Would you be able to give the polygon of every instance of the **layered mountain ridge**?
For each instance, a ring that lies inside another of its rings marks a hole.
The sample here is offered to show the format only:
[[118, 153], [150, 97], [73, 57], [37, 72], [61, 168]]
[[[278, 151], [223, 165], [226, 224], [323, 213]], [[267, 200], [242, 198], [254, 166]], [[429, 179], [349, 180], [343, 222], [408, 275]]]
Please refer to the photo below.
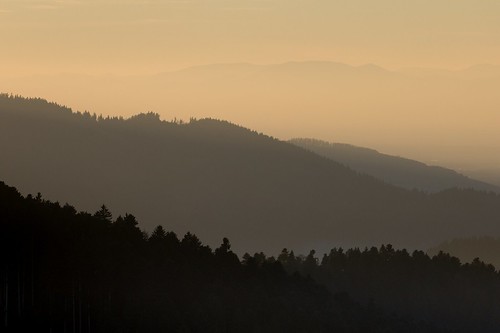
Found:
[[446, 168], [437, 166], [433, 166], [417, 161], [401, 157], [384, 154], [372, 149], [341, 143], [332, 143], [315, 139], [297, 138], [288, 141], [291, 143], [311, 151], [345, 165], [359, 172], [371, 175], [388, 183], [397, 186], [409, 189], [416, 189], [431, 192], [437, 192], [452, 188], [469, 188], [484, 191], [493, 191], [500, 194], [500, 188], [496, 186], [480, 181], [472, 179], [453, 170]]
[[449, 238], [500, 234], [500, 197], [494, 194], [467, 190], [449, 190], [431, 195], [416, 191], [409, 191], [387, 184], [372, 177], [359, 174], [340, 164], [296, 146], [226, 122], [211, 119], [193, 120], [187, 123], [161, 121], [156, 113], [142, 114], [128, 119], [96, 117], [88, 113], [73, 113], [70, 109], [38, 99], [27, 99], [3, 95], [0, 99], [0, 178], [16, 187], [23, 193], [42, 192], [49, 200], [69, 200], [79, 209], [96, 210], [104, 202], [116, 214], [134, 213], [147, 231], [159, 223], [179, 233], [191, 230], [211, 244], [219, 243], [221, 230], [238, 245], [237, 252], [260, 250], [275, 254], [284, 246], [304, 252], [309, 249], [325, 250], [335, 246], [359, 246], [386, 243], [413, 248], [426, 248]]

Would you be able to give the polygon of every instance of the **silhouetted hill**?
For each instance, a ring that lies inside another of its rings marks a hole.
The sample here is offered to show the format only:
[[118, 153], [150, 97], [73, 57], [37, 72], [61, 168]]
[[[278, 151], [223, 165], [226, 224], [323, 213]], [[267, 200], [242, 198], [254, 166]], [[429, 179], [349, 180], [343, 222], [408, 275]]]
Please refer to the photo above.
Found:
[[[151, 110], [160, 113], [162, 119], [180, 118], [184, 119], [212, 117], [222, 119], [283, 138], [300, 137], [320, 137], [329, 141], [338, 140], [368, 147], [372, 146], [395, 155], [407, 156], [417, 160], [428, 161], [438, 159], [442, 165], [458, 170], [493, 168], [500, 169], [500, 133], [495, 125], [500, 123], [499, 114], [493, 111], [500, 109], [500, 72], [497, 66], [485, 65], [475, 66], [465, 70], [451, 71], [420, 68], [399, 71], [389, 70], [373, 65], [354, 66], [330, 61], [298, 61], [263, 65], [243, 63], [223, 63], [191, 67], [180, 70], [146, 75], [108, 75], [50, 74], [9, 78], [0, 74], [0, 90], [27, 96], [43, 96], [48, 99], [60, 102], [82, 111], [87, 109], [111, 116], [115, 110], [128, 117], [138, 112]], [[474, 121], [464, 121], [473, 111]]]
[[496, 185], [498, 187], [500, 187], [500, 169], [498, 168], [492, 167], [488, 169], [470, 169], [466, 171], [468, 175], [469, 175], [474, 178], [479, 179], [488, 183]]
[[466, 190], [451, 190], [433, 195], [404, 190], [352, 171], [345, 166], [298, 147], [223, 121], [208, 119], [180, 123], [160, 121], [157, 114], [142, 114], [128, 119], [96, 117], [88, 113], [78, 114], [42, 100], [17, 98], [1, 95], [0, 100], [0, 177], [25, 193], [43, 192], [49, 199], [72, 202], [80, 209], [92, 211], [105, 202], [119, 215], [132, 210], [146, 229], [151, 230], [154, 225], [161, 224], [179, 233], [193, 231], [212, 245], [219, 243], [221, 230], [239, 246], [234, 249], [239, 253], [258, 249], [275, 254], [284, 246], [302, 251], [311, 248], [323, 250], [335, 245], [339, 246], [390, 243], [399, 246], [427, 248], [443, 240], [459, 237], [500, 234], [500, 196]]
[[284, 248], [276, 259], [261, 252], [243, 255], [241, 261], [232, 250], [230, 241], [226, 238], [213, 250], [192, 233], [186, 233], [182, 238], [158, 225], [149, 235], [140, 231], [136, 217], [129, 214], [113, 218], [110, 210], [104, 205], [94, 214], [76, 211], [74, 207], [47, 201], [42, 195], [22, 197], [16, 190], [0, 181], [0, 320], [0, 330], [7, 333], [42, 332], [249, 332], [378, 332], [393, 333], [469, 332], [496, 333], [500, 324], [500, 275], [492, 266], [475, 259], [471, 264], [461, 264], [457, 258], [443, 253], [431, 257], [420, 251], [397, 250], [390, 245], [360, 249], [333, 248], [319, 260], [313, 250], [305, 257]]
[[494, 265], [497, 269], [500, 268], [500, 238], [490, 237], [474, 237], [472, 238], [459, 238], [444, 242], [428, 250], [428, 253], [432, 255], [439, 253], [440, 251], [451, 254], [459, 258], [464, 262], [472, 262], [476, 257], [487, 263]]
[[320, 155], [345, 165], [356, 171], [373, 176], [386, 182], [397, 186], [409, 189], [415, 189], [432, 192], [440, 191], [451, 188], [470, 188], [485, 191], [493, 191], [500, 193], [499, 187], [469, 178], [450, 169], [436, 166], [430, 166], [420, 162], [409, 159], [383, 154], [375, 150], [366, 148], [358, 147], [349, 144], [331, 143], [314, 139], [307, 139], [297, 138], [289, 141], [291, 143], [314, 152]]
[[104, 206], [94, 215], [77, 211], [70, 205], [63, 206], [31, 195], [24, 198], [14, 189], [0, 182], [0, 330], [5, 333], [44, 332], [64, 333], [69, 332], [245, 332], [362, 332], [369, 328], [371, 332], [445, 332], [431, 328], [431, 324], [385, 313], [373, 305], [367, 306], [354, 302], [346, 295], [334, 296], [311, 279], [286, 273], [281, 263], [260, 253], [245, 255], [242, 261], [232, 252], [229, 240], [224, 238], [221, 245], [214, 250], [202, 244], [195, 234], [187, 233], [181, 238], [159, 226], [149, 235], [144, 235], [137, 226], [137, 220], [130, 214], [112, 219], [110, 211]]

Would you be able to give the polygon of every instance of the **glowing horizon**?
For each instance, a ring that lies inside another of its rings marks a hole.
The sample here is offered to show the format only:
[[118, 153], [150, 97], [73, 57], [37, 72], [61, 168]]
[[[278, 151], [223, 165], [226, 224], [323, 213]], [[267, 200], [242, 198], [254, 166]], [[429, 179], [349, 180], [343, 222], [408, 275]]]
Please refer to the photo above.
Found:
[[[300, 136], [373, 147], [404, 156], [432, 160], [444, 152], [435, 147], [484, 147], [484, 151], [474, 148], [468, 156], [461, 156], [459, 149], [452, 155], [467, 163], [477, 160], [500, 167], [500, 137], [498, 133], [500, 100], [500, 2], [491, 0], [428, 0], [405, 2], [398, 0], [89, 0], [0, 0], [0, 91], [48, 99], [80, 111], [88, 110], [103, 115], [125, 116], [150, 111], [158, 112], [163, 119], [201, 117], [221, 118], [284, 139]], [[370, 67], [347, 74], [316, 66], [303, 67], [306, 61], [323, 61], [358, 66], [374, 63], [380, 70]], [[220, 65], [217, 70], [203, 71], [203, 64], [245, 64], [268, 65], [269, 71], [264, 74], [244, 67]], [[298, 62], [298, 68], [281, 64]], [[395, 142], [400, 147], [389, 150]]]
[[372, 63], [393, 70], [405, 67], [423, 67], [457, 69], [485, 63], [499, 65], [500, 43], [500, 3], [493, 1], [445, 0], [404, 3], [394, 0], [369, 1], [365, 0], [318, 0], [314, 1], [294, 0], [171, 0], [131, 0], [125, 1], [103, 0], [2, 0], [0, 4], [0, 37], [3, 43], [3, 51], [0, 55], [0, 70], [4, 73], [44, 74], [61, 72], [131, 74], [163, 72], [198, 65], [217, 63], [247, 62], [260, 64], [279, 63], [290, 61], [321, 60], [336, 61], [353, 65]]

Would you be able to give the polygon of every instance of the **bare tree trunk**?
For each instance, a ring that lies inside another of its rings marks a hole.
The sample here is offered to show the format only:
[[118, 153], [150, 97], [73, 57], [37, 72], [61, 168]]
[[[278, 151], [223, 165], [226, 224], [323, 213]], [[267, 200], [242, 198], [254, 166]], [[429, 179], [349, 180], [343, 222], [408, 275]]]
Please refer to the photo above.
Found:
[[80, 278], [79, 280], [79, 333], [82, 333], [82, 290]]
[[22, 291], [21, 306], [22, 310], [25, 310], [25, 306], [26, 290], [26, 264], [23, 265], [22, 276], [22, 285], [21, 287]]
[[91, 331], [91, 322], [90, 309], [90, 305], [88, 302], [87, 307], [87, 319], [88, 333], [92, 332]]
[[64, 303], [63, 320], [63, 333], [66, 333], [67, 327], [67, 297], [64, 297]]
[[21, 275], [20, 270], [18, 270], [17, 279], [17, 303], [18, 317], [21, 318]]
[[34, 270], [35, 265], [34, 264], [34, 241], [33, 239], [32, 246], [31, 267], [31, 304], [32, 308], [34, 308], [35, 302], [35, 282], [34, 275], [35, 275]]
[[9, 314], [8, 309], [9, 302], [8, 295], [9, 291], [8, 284], [8, 268], [6, 265], [5, 280], [5, 319], [4, 317], [5, 323], [5, 327], [8, 327], [8, 318]]
[[76, 316], [75, 299], [75, 288], [74, 283], [73, 281], [73, 285], [72, 304], [73, 322], [73, 333], [76, 333]]

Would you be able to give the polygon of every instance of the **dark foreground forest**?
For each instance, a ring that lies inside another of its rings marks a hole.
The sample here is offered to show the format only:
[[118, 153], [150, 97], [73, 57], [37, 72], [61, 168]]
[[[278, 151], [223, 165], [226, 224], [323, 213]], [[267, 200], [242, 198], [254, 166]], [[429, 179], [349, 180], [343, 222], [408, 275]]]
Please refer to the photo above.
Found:
[[307, 256], [298, 256], [285, 249], [278, 258], [268, 257], [262, 253], [243, 256], [241, 260], [232, 252], [229, 241], [224, 238], [220, 246], [214, 250], [202, 244], [195, 235], [188, 233], [180, 238], [159, 226], [149, 236], [141, 231], [132, 215], [113, 217], [105, 206], [93, 214], [78, 212], [71, 206], [45, 201], [40, 195], [23, 197], [15, 189], [0, 182], [0, 220], [1, 328], [7, 332], [285, 332], [497, 332], [500, 325], [500, 277], [493, 267], [476, 260], [470, 264], [462, 264], [454, 257], [441, 253], [431, 258], [422, 252], [409, 253], [404, 250], [395, 250], [390, 245], [369, 249], [333, 250], [318, 262], [313, 251]]

